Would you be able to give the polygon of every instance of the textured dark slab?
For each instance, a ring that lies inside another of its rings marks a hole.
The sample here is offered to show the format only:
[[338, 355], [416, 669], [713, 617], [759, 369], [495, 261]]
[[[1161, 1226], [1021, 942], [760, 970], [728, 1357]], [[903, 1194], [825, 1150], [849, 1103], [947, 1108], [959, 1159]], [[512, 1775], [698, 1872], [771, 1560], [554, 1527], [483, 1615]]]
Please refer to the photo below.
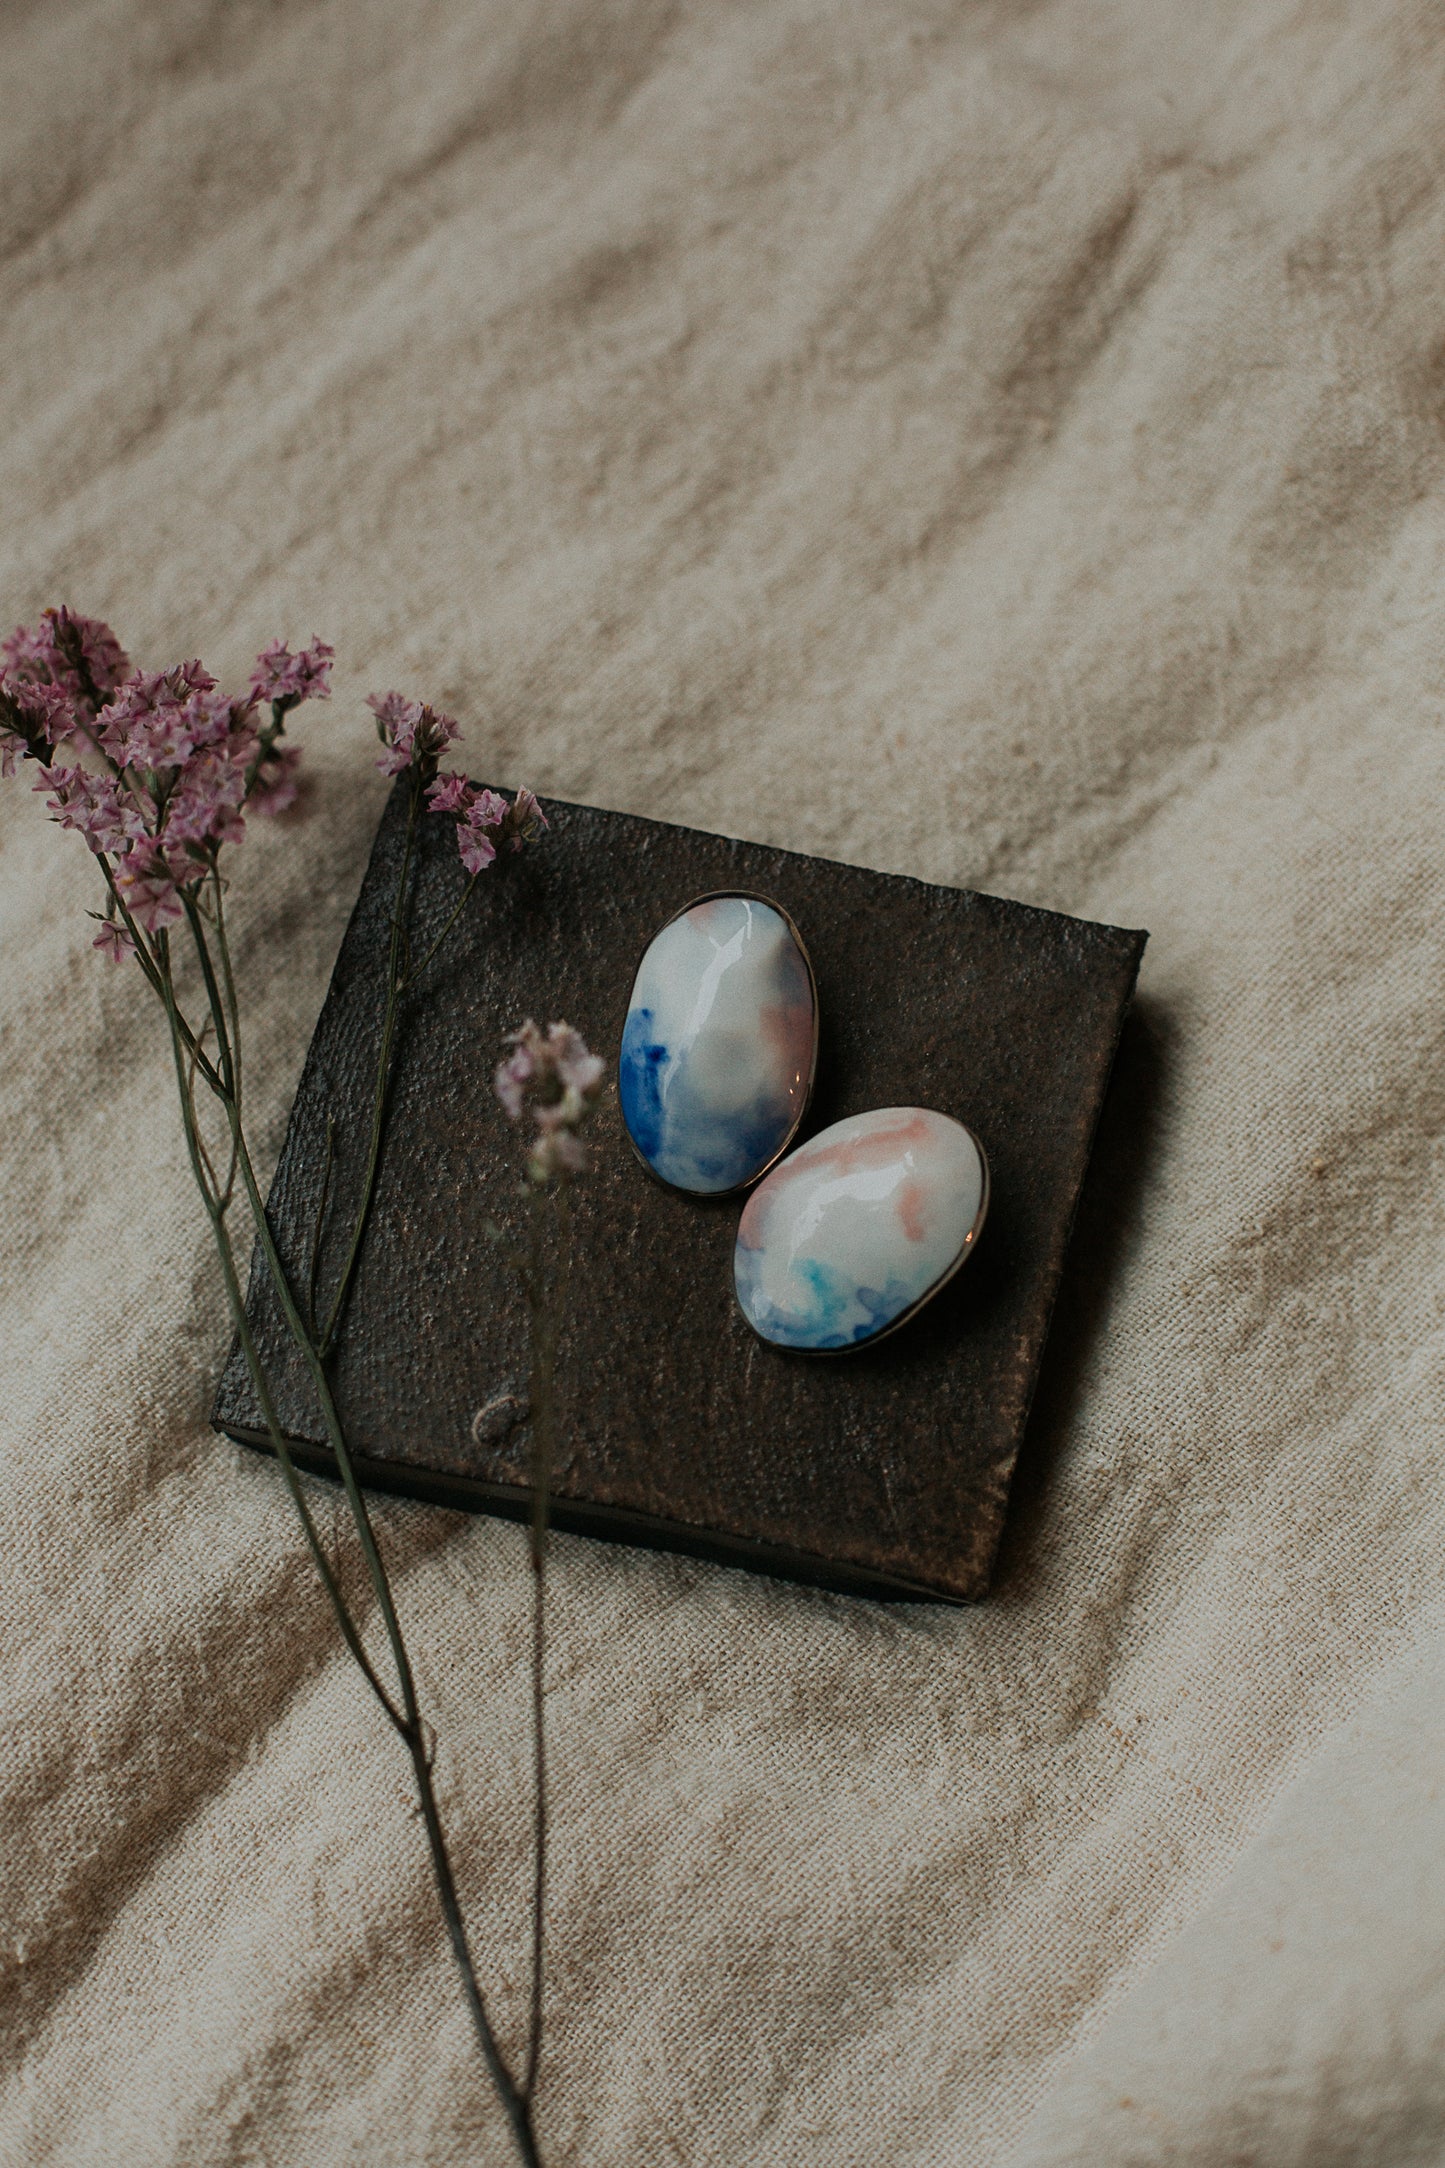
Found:
[[[489, 1089], [502, 1032], [527, 1015], [568, 1018], [614, 1063], [636, 960], [660, 923], [699, 892], [740, 886], [775, 897], [798, 921], [815, 965], [823, 1020], [817, 1094], [804, 1134], [871, 1105], [925, 1103], [963, 1118], [983, 1139], [992, 1168], [992, 1211], [976, 1257], [918, 1321], [875, 1348], [824, 1362], [767, 1348], [746, 1327], [732, 1296], [731, 1259], [739, 1202], [694, 1202], [651, 1182], [626, 1143], [613, 1090], [591, 1129], [595, 1170], [575, 1193], [576, 1268], [563, 1360], [563, 1448], [555, 1477], [554, 1520], [571, 1530], [676, 1548], [855, 1591], [971, 1599], [986, 1587], [1086, 1159], [1146, 936], [948, 889], [555, 801], [544, 845], [492, 868], [410, 1003], [399, 1039], [379, 1187], [334, 1367], [335, 1389], [359, 1466], [370, 1483], [467, 1508], [525, 1513], [527, 1325], [518, 1293], [486, 1222], [522, 1223], [516, 1139]], [[364, 1152], [405, 805], [399, 791], [388, 806], [305, 1067], [269, 1204], [294, 1283], [304, 1282], [323, 1175], [328, 1114], [337, 1134], [320, 1285], [331, 1286]], [[329, 1469], [322, 1431], [264, 1271], [253, 1270], [249, 1308], [299, 1460]], [[422, 954], [464, 885], [450, 823], [428, 822], [414, 890], [414, 953]], [[215, 1404], [216, 1425], [246, 1442], [264, 1442], [244, 1368], [234, 1352]]]

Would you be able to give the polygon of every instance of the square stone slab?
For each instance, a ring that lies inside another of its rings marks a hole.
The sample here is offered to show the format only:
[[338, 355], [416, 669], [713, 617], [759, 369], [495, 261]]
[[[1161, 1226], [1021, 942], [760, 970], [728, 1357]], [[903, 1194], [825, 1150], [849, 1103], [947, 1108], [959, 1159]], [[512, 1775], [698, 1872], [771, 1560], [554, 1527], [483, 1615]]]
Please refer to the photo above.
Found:
[[[624, 1135], [614, 1087], [588, 1127], [593, 1169], [573, 1192], [574, 1266], [561, 1365], [560, 1451], [553, 1479], [553, 1523], [593, 1536], [674, 1549], [856, 1593], [963, 1601], [985, 1592], [1085, 1166], [1146, 937], [993, 898], [558, 801], [545, 803], [552, 829], [540, 845], [492, 866], [403, 1011], [374, 1210], [332, 1364], [336, 1396], [362, 1481], [446, 1505], [522, 1517], [528, 1512], [528, 1317], [495, 1227], [524, 1228], [519, 1139], [491, 1092], [503, 1034], [527, 1016], [568, 1019], [614, 1069], [632, 980], [646, 942], [673, 912], [707, 890], [753, 890], [784, 905], [809, 945], [823, 1021], [815, 1099], [799, 1138], [870, 1106], [924, 1104], [958, 1116], [978, 1133], [990, 1158], [993, 1201], [976, 1257], [914, 1322], [876, 1346], [821, 1361], [764, 1346], [744, 1322], [732, 1292], [732, 1253], [741, 1199], [714, 1202], [670, 1193], [647, 1176]], [[304, 1297], [333, 1117], [335, 1146], [320, 1253], [320, 1309], [335, 1283], [364, 1162], [406, 803], [404, 779], [388, 804], [305, 1065], [268, 1206], [292, 1283]], [[255, 1261], [247, 1301], [297, 1463], [325, 1473], [335, 1466], [263, 1264]], [[466, 885], [450, 819], [427, 816], [413, 882], [412, 954], [423, 954]], [[249, 1444], [266, 1443], [244, 1366], [234, 1348], [213, 1409], [216, 1427]]]

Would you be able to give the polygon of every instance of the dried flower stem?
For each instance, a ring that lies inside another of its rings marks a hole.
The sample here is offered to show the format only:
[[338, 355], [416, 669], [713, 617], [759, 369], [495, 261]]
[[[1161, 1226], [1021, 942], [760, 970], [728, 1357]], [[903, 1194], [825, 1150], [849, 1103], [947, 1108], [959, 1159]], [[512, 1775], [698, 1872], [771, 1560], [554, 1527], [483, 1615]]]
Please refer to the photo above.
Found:
[[[267, 1431], [345, 1643], [411, 1760], [437, 1890], [478, 2043], [525, 2165], [540, 2168], [528, 2091], [518, 2088], [496, 2042], [472, 1957], [435, 1792], [432, 1751], [389, 1582], [363, 1494], [358, 1485], [320, 1347], [302, 1317], [274, 1241], [236, 1102], [235, 1010], [220, 989], [235, 982], [223, 917], [215, 923], [219, 978], [200, 911], [188, 909], [186, 919], [202, 974], [217, 1050], [215, 1063], [204, 1054], [176, 999], [167, 932], [147, 943], [119, 897], [116, 902], [168, 1018], [190, 1166], [213, 1232], [231, 1316]], [[263, 1362], [251, 1331], [225, 1213], [228, 1200], [214, 1183], [194, 1102], [194, 1079], [199, 1069], [225, 1112], [234, 1162], [245, 1189], [260, 1248], [293, 1340], [305, 1361], [351, 1511], [371, 1586], [381, 1612], [399, 1690], [389, 1692], [366, 1651], [361, 1633], [320, 1539], [280, 1423]], [[380, 1152], [373, 1151], [352, 1237], [352, 1254], [359, 1249]], [[385, 1068], [378, 1068], [377, 1101], [383, 1116], [391, 1047]], [[404, 907], [411, 853], [405, 852], [396, 918]]]
[[[439, 1897], [480, 2047], [525, 2163], [539, 2164], [528, 2095], [517, 2086], [498, 2048], [475, 1970], [435, 1793], [431, 1750], [390, 1585], [364, 1497], [355, 1474], [325, 1363], [325, 1337], [315, 1341], [301, 1312], [275, 1244], [234, 1101], [221, 1095], [262, 1253], [291, 1335], [306, 1365], [353, 1518], [368, 1575], [383, 1621], [400, 1691], [400, 1708], [381, 1686], [370, 1663], [363, 1664], [368, 1680], [411, 1759]], [[378, 1063], [370, 1147], [364, 1186], [352, 1230], [347, 1271], [327, 1328], [333, 1332], [361, 1243], [375, 1185], [400, 993], [399, 966], [404, 938], [403, 918], [421, 796], [414, 788], [409, 809], [408, 834], [396, 899], [382, 1061]], [[224, 1030], [214, 972], [208, 965], [204, 928], [191, 921], [218, 1035]]]
[[[543, 1972], [548, 1821], [545, 1731], [545, 1573], [550, 1485], [556, 1445], [556, 1374], [570, 1263], [569, 1182], [586, 1168], [587, 1154], [578, 1133], [596, 1102], [605, 1068], [570, 1024], [555, 1020], [544, 1033], [530, 1018], [506, 1037], [509, 1051], [497, 1069], [493, 1084], [502, 1107], [514, 1122], [529, 1111], [537, 1126], [526, 1147], [526, 1180], [531, 1203], [527, 1254], [515, 1260], [531, 1319], [532, 1504], [529, 1547], [533, 1587], [532, 1684], [535, 1808], [535, 1835], [529, 2045], [521, 2092], [529, 2105], [535, 2093], [543, 2042]], [[555, 1272], [548, 1274], [547, 1207], [555, 1209], [557, 1261]]]
[[[372, 697], [385, 773], [410, 772], [405, 840], [392, 920], [384, 1009], [365, 1171], [341, 1273], [323, 1328], [317, 1322], [320, 1245], [330, 1185], [333, 1131], [328, 1123], [327, 1168], [302, 1312], [279, 1257], [244, 1132], [240, 1011], [227, 931], [220, 854], [243, 836], [247, 813], [279, 813], [295, 796], [296, 749], [282, 742], [289, 712], [328, 693], [333, 650], [318, 638], [295, 654], [278, 638], [260, 654], [244, 694], [228, 697], [196, 658], [157, 674], [133, 668], [110, 627], [62, 606], [0, 643], [0, 776], [33, 761], [53, 819], [84, 837], [104, 878], [109, 902], [93, 945], [117, 961], [132, 953], [166, 1013], [188, 1157], [218, 1253], [227, 1302], [263, 1422], [346, 1645], [411, 1759], [436, 1884], [479, 2044], [524, 2164], [540, 2168], [530, 2106], [540, 2048], [542, 1927], [534, 1922], [531, 2032], [525, 2085], [519, 2088], [498, 2049], [476, 1976], [434, 1789], [434, 1737], [424, 1720], [392, 1593], [333, 1395], [326, 1362], [351, 1291], [375, 1190], [401, 999], [412, 977], [406, 915], [422, 805], [455, 817], [458, 854], [473, 880], [422, 961], [429, 964], [464, 908], [476, 876], [505, 846], [518, 851], [548, 825], [531, 791], [505, 798], [438, 769], [439, 757], [459, 734], [455, 721], [397, 693]], [[248, 1318], [227, 1215], [240, 1178], [266, 1270], [314, 1391], [390, 1650], [390, 1666], [377, 1668], [308, 1505]], [[536, 1760], [539, 1826], [535, 1887], [540, 1909], [545, 1841], [541, 1715], [543, 1484], [533, 1524]], [[174, 977], [171, 928], [189, 932], [209, 1012], [199, 1032], [182, 1010]], [[198, 1116], [196, 1082], [203, 1081], [224, 1112], [230, 1160], [222, 1182]], [[575, 1162], [574, 1115], [563, 1109], [547, 1147], [559, 1167]], [[542, 1429], [550, 1462], [551, 1415]]]
[[405, 838], [391, 925], [384, 1016], [373, 1097], [372, 1118], [362, 1193], [339, 1283], [314, 1352], [322, 1362], [332, 1348], [355, 1273], [375, 1186], [382, 1144], [391, 1061], [404, 984], [403, 969], [406, 950], [405, 918], [411, 869], [422, 802], [424, 771], [414, 767], [411, 771]]
[[[520, 2091], [529, 2103], [535, 2094], [543, 2040], [545, 1897], [548, 1828], [545, 1727], [545, 1575], [551, 1476], [556, 1454], [556, 1370], [561, 1326], [565, 1313], [570, 1258], [568, 1185], [563, 1182], [532, 1189], [530, 1254], [525, 1280], [532, 1326], [531, 1404], [532, 1422], [532, 1508], [529, 1531], [529, 1555], [533, 1587], [532, 1698], [534, 1761], [534, 1871], [528, 2053]], [[555, 1277], [548, 1283], [544, 1216], [550, 1203], [555, 1210], [557, 1261]]]

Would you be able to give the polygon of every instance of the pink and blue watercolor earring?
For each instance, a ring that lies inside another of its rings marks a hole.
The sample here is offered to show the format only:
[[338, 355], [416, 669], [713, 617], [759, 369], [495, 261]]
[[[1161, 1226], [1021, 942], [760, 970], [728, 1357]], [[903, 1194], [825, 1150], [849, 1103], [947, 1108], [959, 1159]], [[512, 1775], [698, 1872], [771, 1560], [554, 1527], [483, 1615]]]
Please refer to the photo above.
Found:
[[777, 1346], [807, 1353], [838, 1353], [870, 1343], [904, 1325], [949, 1282], [974, 1250], [989, 1207], [989, 1170], [982, 1144], [961, 1122], [931, 1109], [909, 1107], [872, 1110], [828, 1127], [783, 1160], [754, 1191], [742, 1213], [734, 1254], [734, 1284], [743, 1315], [761, 1338]]
[[756, 1182], [788, 1150], [806, 1113], [813, 1085], [818, 1043], [818, 1000], [812, 966], [796, 926], [781, 905], [749, 892], [721, 891], [693, 900], [662, 927], [643, 954], [630, 996], [618, 1066], [621, 1109], [630, 1141], [645, 1166], [664, 1184], [695, 1195], [726, 1196]]

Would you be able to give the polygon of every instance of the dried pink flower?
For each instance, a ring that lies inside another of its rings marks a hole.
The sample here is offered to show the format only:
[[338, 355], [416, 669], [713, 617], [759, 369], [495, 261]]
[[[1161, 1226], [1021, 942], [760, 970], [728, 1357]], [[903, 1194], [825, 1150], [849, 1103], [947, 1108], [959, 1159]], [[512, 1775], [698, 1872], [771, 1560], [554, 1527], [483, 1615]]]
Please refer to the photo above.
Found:
[[127, 909], [140, 926], [150, 934], [183, 917], [183, 908], [175, 881], [164, 857], [153, 845], [135, 845], [116, 870], [116, 884]]
[[467, 872], [475, 877], [495, 860], [497, 854], [495, 844], [490, 835], [483, 830], [464, 822], [458, 826], [458, 844], [460, 857]]
[[585, 1149], [576, 1133], [600, 1094], [605, 1064], [589, 1051], [579, 1033], [565, 1021], [553, 1022], [545, 1032], [530, 1018], [506, 1039], [511, 1050], [495, 1071], [496, 1095], [510, 1119], [519, 1120], [530, 1101], [538, 1128], [528, 1147], [528, 1178], [538, 1185], [580, 1174], [586, 1167]]
[[0, 680], [0, 774], [14, 774], [17, 762], [27, 756], [47, 763], [79, 727], [79, 718], [70, 695], [55, 685], [22, 679], [11, 674]]
[[[111, 628], [100, 620], [80, 615], [63, 606], [53, 612], [48, 611], [43, 614], [51, 622], [55, 647], [81, 676], [87, 676], [96, 693], [102, 695], [120, 684], [130, 669], [129, 658]], [[57, 684], [65, 682], [52, 666], [52, 676]]]
[[194, 747], [197, 724], [206, 718], [206, 710], [194, 707], [193, 695], [210, 693], [215, 683], [195, 664], [186, 664], [161, 673], [134, 672], [97, 718], [100, 741], [119, 767], [155, 770], [179, 765]]
[[394, 691], [381, 695], [370, 695], [367, 702], [377, 719], [378, 734], [385, 749], [375, 764], [385, 773], [396, 776], [414, 764], [433, 768], [444, 748], [460, 736], [459, 727], [453, 719]]
[[[74, 696], [62, 686], [49, 682], [32, 681], [6, 679], [5, 690], [19, 712], [22, 730], [31, 740], [41, 740], [57, 747], [74, 737], [80, 729], [83, 719]], [[88, 710], [83, 720], [89, 721]]]
[[458, 848], [464, 867], [474, 876], [494, 861], [497, 854], [495, 835], [507, 813], [507, 802], [495, 791], [474, 789], [464, 816], [458, 825]]
[[128, 955], [134, 953], [135, 943], [129, 929], [117, 920], [104, 919], [100, 921], [101, 929], [91, 945], [95, 948], [101, 950], [114, 962], [121, 962]]
[[550, 1026], [548, 1042], [552, 1064], [565, 1090], [587, 1098], [594, 1097], [600, 1088], [606, 1066], [601, 1058], [592, 1054], [578, 1031], [563, 1022]]
[[271, 642], [257, 658], [249, 683], [250, 696], [254, 701], [272, 703], [287, 711], [309, 699], [330, 697], [329, 679], [334, 655], [334, 648], [314, 636], [308, 647], [294, 655], [280, 638]]
[[536, 1026], [529, 1021], [519, 1032], [509, 1035], [512, 1052], [506, 1056], [495, 1072], [494, 1087], [498, 1099], [509, 1118], [514, 1121], [520, 1119], [523, 1110], [526, 1088], [535, 1073], [535, 1064], [528, 1037], [536, 1032]]
[[42, 766], [36, 789], [52, 791], [46, 807], [61, 827], [82, 833], [93, 851], [115, 854], [126, 851], [145, 834], [145, 824], [139, 809], [123, 797], [116, 778], [77, 767]]
[[129, 661], [111, 629], [100, 620], [87, 618], [62, 607], [44, 610], [40, 623], [34, 628], [18, 627], [0, 647], [11, 676], [41, 683], [50, 682], [82, 704], [89, 715], [95, 712], [105, 694], [119, 684], [129, 670]]
[[438, 813], [465, 814], [478, 796], [477, 789], [458, 772], [437, 777], [428, 787], [426, 795], [429, 808]]
[[30, 628], [18, 625], [0, 645], [0, 653], [4, 658], [7, 674], [22, 678], [46, 678], [48, 674], [53, 642], [51, 631], [42, 620], [41, 626]]
[[[4, 671], [0, 678], [0, 774], [11, 775], [22, 758], [34, 759], [53, 819], [114, 861], [115, 884], [136, 924], [152, 935], [184, 914], [184, 892], [206, 880], [223, 846], [243, 838], [245, 807], [275, 813], [295, 799], [298, 750], [278, 743], [287, 711], [304, 699], [326, 696], [333, 650], [316, 638], [297, 656], [275, 640], [259, 659], [253, 689], [235, 698], [223, 693], [198, 659], [186, 660], [163, 672], [133, 671], [109, 627], [66, 610], [51, 610], [35, 628], [20, 627], [3, 643]], [[118, 957], [134, 944], [107, 919], [95, 945]], [[254, 687], [259, 680], [272, 700], [271, 719], [261, 725]], [[417, 710], [419, 726], [431, 712]]]
[[384, 773], [396, 775], [411, 765], [416, 731], [422, 715], [421, 703], [407, 700], [400, 692], [393, 691], [383, 695], [370, 695], [367, 702], [373, 711], [384, 750], [375, 763]]
[[247, 767], [256, 747], [252, 739], [243, 735], [238, 744], [204, 745], [194, 751], [182, 767], [165, 806], [162, 833], [167, 845], [219, 848], [223, 843], [239, 841], [245, 829], [240, 809], [246, 798]]
[[378, 734], [389, 742], [403, 723], [409, 723], [412, 728], [420, 714], [420, 703], [409, 700], [398, 691], [393, 690], [383, 695], [374, 694], [368, 695], [366, 703], [372, 710], [377, 722]]
[[301, 757], [299, 748], [279, 745], [263, 756], [257, 766], [247, 802], [248, 808], [267, 816], [274, 816], [284, 811], [295, 801], [299, 788], [296, 773]]
[[587, 1166], [586, 1148], [570, 1127], [541, 1130], [534, 1140], [529, 1154], [528, 1169], [532, 1179], [540, 1184], [560, 1178], [566, 1179], [585, 1173]]

